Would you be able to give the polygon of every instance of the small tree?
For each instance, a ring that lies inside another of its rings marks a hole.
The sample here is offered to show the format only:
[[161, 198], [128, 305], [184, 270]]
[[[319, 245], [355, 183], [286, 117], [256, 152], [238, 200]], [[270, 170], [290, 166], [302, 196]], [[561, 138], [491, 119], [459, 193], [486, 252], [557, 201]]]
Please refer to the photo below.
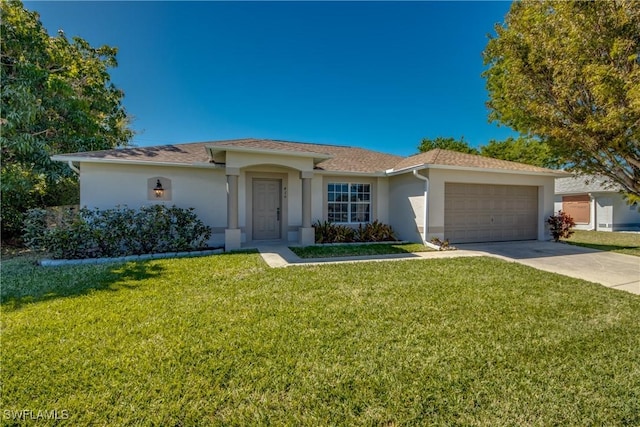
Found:
[[437, 137], [434, 139], [424, 138], [418, 147], [419, 152], [427, 152], [431, 150], [440, 148], [441, 149], [456, 151], [468, 154], [479, 154], [478, 150], [470, 146], [468, 142], [464, 140], [464, 136], [457, 140], [451, 137]]
[[56, 36], [49, 36], [37, 13], [26, 9], [20, 0], [0, 1], [0, 148], [2, 160], [0, 164], [0, 227], [3, 239], [19, 236], [24, 214], [30, 208], [78, 203], [79, 191], [76, 177], [68, 166], [50, 159], [52, 154], [110, 149], [128, 145], [134, 133], [130, 126], [130, 117], [122, 103], [125, 94], [111, 82], [110, 70], [117, 66], [117, 48], [108, 46], [94, 47], [80, 37], [69, 38], [60, 30]]
[[625, 192], [640, 196], [640, 5], [637, 1], [578, 1], [525, 0], [513, 2], [503, 24], [496, 26], [496, 37], [490, 39], [484, 52], [485, 72], [489, 97], [490, 120], [506, 125], [524, 135], [536, 136], [575, 171], [606, 176], [623, 188]]
[[534, 138], [523, 136], [516, 138], [510, 137], [502, 141], [494, 140], [490, 140], [488, 144], [479, 147], [481, 155], [493, 158], [523, 163], [541, 167], [556, 169], [562, 167], [562, 162], [547, 143]]
[[547, 221], [550, 226], [550, 231], [553, 238], [557, 242], [562, 238], [568, 238], [575, 232], [571, 229], [576, 225], [571, 216], [566, 213], [562, 211], [558, 211], [557, 215], [550, 216]]

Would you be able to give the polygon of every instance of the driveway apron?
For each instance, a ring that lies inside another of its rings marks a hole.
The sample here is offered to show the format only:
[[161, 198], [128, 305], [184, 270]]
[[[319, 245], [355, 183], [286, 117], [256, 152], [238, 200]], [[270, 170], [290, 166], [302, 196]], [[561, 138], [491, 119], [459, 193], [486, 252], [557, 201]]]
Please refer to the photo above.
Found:
[[552, 272], [601, 284], [608, 287], [626, 291], [640, 295], [640, 257], [596, 250], [562, 243], [539, 241], [521, 241], [515, 242], [465, 244], [455, 245], [460, 249], [483, 252], [489, 255], [513, 261], [542, 270]]

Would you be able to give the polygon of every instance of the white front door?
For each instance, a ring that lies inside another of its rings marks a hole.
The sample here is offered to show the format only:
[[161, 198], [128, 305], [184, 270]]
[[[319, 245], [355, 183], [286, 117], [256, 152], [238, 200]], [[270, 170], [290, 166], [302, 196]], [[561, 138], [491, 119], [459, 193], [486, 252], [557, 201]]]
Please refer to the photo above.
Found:
[[253, 240], [281, 239], [281, 181], [277, 179], [253, 179]]

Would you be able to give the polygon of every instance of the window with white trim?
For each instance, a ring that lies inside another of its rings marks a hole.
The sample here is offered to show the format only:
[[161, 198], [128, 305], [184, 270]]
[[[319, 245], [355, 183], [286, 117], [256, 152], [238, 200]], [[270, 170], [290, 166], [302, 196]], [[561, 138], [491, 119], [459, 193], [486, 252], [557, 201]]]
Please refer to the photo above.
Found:
[[339, 223], [366, 223], [371, 221], [371, 184], [349, 183], [328, 183], [328, 221]]

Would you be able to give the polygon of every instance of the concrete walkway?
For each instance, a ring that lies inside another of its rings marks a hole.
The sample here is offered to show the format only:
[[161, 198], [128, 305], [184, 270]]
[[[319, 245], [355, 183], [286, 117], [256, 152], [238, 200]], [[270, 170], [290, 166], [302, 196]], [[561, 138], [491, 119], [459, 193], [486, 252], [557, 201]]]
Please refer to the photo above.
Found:
[[300, 265], [310, 265], [333, 264], [345, 263], [408, 260], [461, 257], [470, 256], [481, 256], [486, 254], [480, 252], [469, 250], [443, 251], [436, 251], [415, 253], [359, 256], [304, 259], [299, 257], [285, 245], [260, 244], [254, 246], [260, 253], [262, 257], [269, 266], [275, 268], [279, 268]]
[[279, 268], [300, 265], [313, 265], [343, 263], [430, 259], [477, 256], [491, 256], [512, 262], [516, 262], [542, 270], [582, 279], [609, 287], [640, 295], [640, 258], [633, 256], [595, 250], [561, 243], [537, 241], [525, 241], [521, 242], [507, 242], [457, 245], [458, 251], [437, 251], [417, 253], [334, 258], [302, 259], [291, 251], [285, 243], [259, 244], [252, 246], [258, 249], [262, 257], [270, 267]]

